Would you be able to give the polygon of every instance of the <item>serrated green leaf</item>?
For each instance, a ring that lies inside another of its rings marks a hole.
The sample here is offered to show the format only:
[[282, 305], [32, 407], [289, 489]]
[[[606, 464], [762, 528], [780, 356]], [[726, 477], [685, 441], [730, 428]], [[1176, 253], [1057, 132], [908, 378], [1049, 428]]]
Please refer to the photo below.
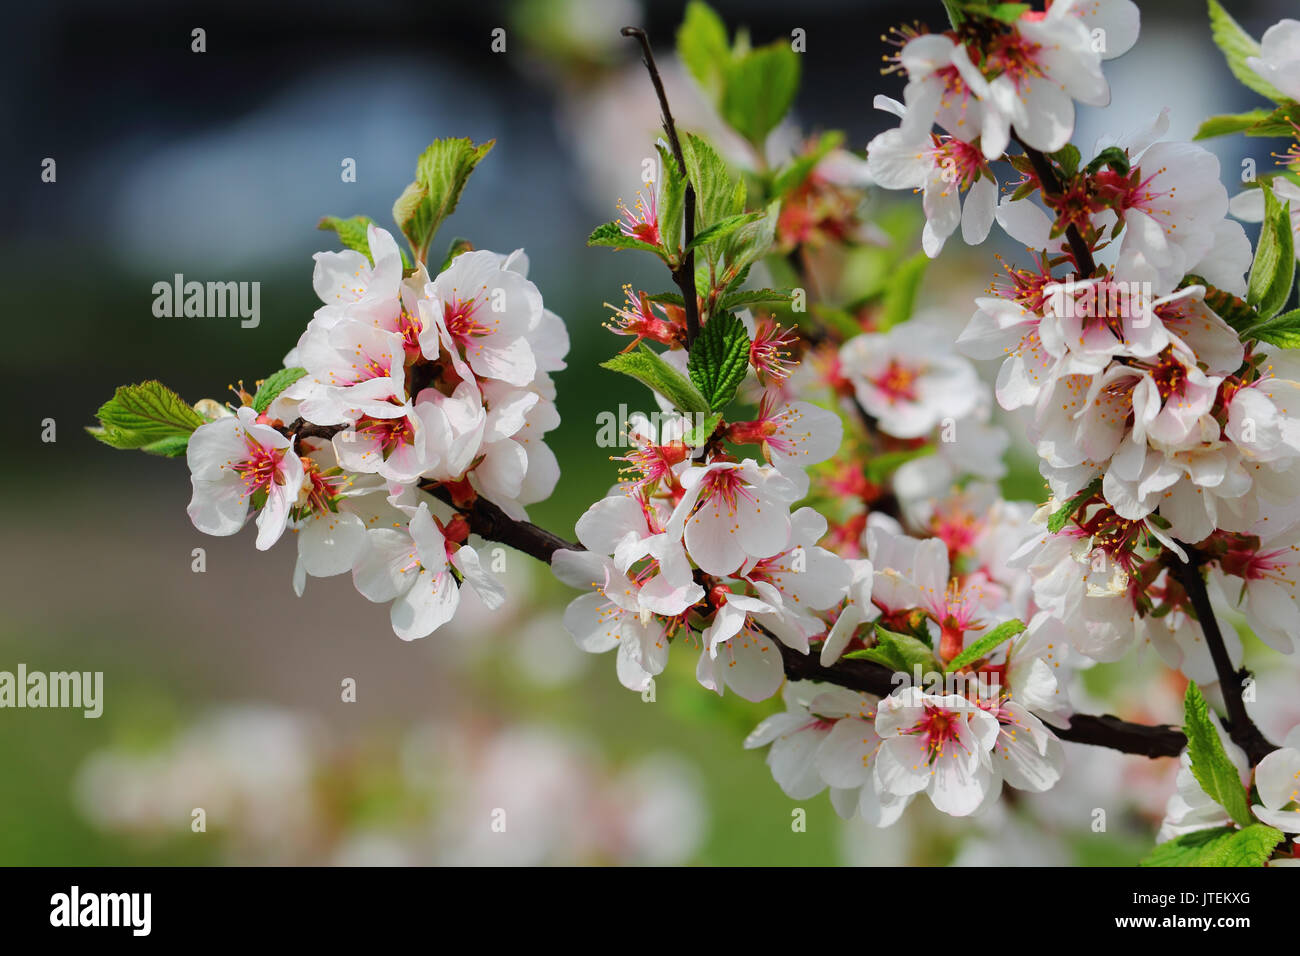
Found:
[[709, 413], [711, 410], [707, 401], [686, 376], [670, 365], [658, 354], [642, 343], [638, 350], [621, 354], [601, 363], [601, 367], [625, 374], [638, 380], [665, 398], [684, 414]]
[[762, 217], [763, 213], [744, 213], [728, 217], [704, 229], [696, 234], [686, 251], [716, 244], [742, 227], [756, 221]]
[[1261, 322], [1242, 331], [1241, 335], [1242, 339], [1254, 339], [1288, 349], [1300, 348], [1300, 309], [1296, 309]]
[[1215, 727], [1207, 704], [1197, 685], [1193, 682], [1188, 685], [1185, 697], [1184, 729], [1187, 739], [1192, 773], [1207, 795], [1226, 810], [1231, 818], [1244, 828], [1254, 820], [1249, 808], [1246, 792], [1237, 771], [1226, 754]]
[[477, 165], [492, 148], [495, 140], [476, 145], [468, 138], [436, 139], [417, 160], [415, 180], [403, 192], [393, 206], [393, 216], [402, 232], [407, 237], [417, 262], [425, 262], [429, 245], [441, 224], [455, 209], [469, 177]]
[[1221, 842], [1227, 842], [1237, 831], [1230, 827], [1224, 826], [1200, 830], [1185, 834], [1157, 845], [1149, 855], [1139, 863], [1144, 867], [1188, 867], [1197, 865], [1196, 861], [1205, 853]]
[[618, 221], [611, 221], [598, 227], [592, 232], [587, 241], [588, 246], [603, 246], [618, 249], [636, 249], [649, 252], [663, 258], [663, 252], [659, 247], [641, 240], [626, 235], [622, 232]]
[[259, 414], [265, 412], [279, 395], [287, 388], [306, 374], [306, 369], [298, 367], [291, 367], [278, 370], [262, 382], [253, 398], [252, 406]]
[[97, 415], [105, 429], [128, 433], [140, 439], [140, 445], [179, 434], [188, 434], [206, 422], [201, 415], [175, 393], [157, 381], [147, 381], [141, 384], [118, 387], [113, 398], [99, 408]]
[[180, 457], [186, 455], [190, 434], [168, 437], [140, 446], [140, 450], [146, 453], [166, 457]]
[[724, 67], [724, 81], [720, 110], [727, 123], [757, 148], [761, 149], [768, 135], [782, 120], [792, 105], [799, 86], [801, 69], [800, 55], [785, 41], [778, 41], [770, 45], [733, 57]]
[[683, 234], [686, 180], [670, 150], [659, 142], [656, 147], [660, 157], [661, 180], [657, 203], [661, 241], [669, 259], [674, 262], [678, 261], [682, 253], [681, 247]]
[[1233, 833], [1227, 840], [1217, 840], [1206, 846], [1193, 865], [1204, 867], [1263, 867], [1277, 846], [1284, 838], [1284, 834], [1275, 828], [1259, 823], [1252, 823]]
[[1193, 139], [1200, 140], [1245, 131], [1268, 120], [1271, 114], [1269, 110], [1257, 109], [1248, 112], [1237, 114], [1225, 114], [1210, 117], [1202, 122]]
[[726, 67], [731, 57], [726, 27], [721, 18], [705, 3], [693, 0], [686, 7], [684, 18], [676, 36], [677, 52], [690, 73], [715, 105], [720, 101]]
[[1102, 479], [1099, 477], [1094, 479], [1082, 490], [1070, 498], [1049, 517], [1047, 523], [1048, 531], [1053, 534], [1059, 533], [1066, 525], [1070, 519], [1088, 500], [1096, 495], [1101, 491]]
[[1003, 643], [1026, 630], [1026, 624], [1014, 619], [1003, 623], [979, 638], [969, 647], [965, 649], [951, 660], [946, 667], [947, 671], [951, 672], [984, 658]]
[[334, 231], [347, 248], [363, 253], [373, 264], [373, 258], [370, 252], [368, 238], [368, 226], [374, 224], [370, 217], [358, 215], [347, 219], [333, 216], [325, 216], [318, 221], [317, 229], [325, 231]]
[[885, 290], [878, 325], [880, 331], [885, 331], [910, 319], [914, 313], [916, 299], [930, 259], [923, 251], [904, 260], [898, 264]]
[[1211, 285], [1198, 276], [1189, 275], [1184, 281], [1205, 286], [1206, 290], [1204, 300], [1209, 307], [1230, 326], [1239, 333], [1251, 326], [1259, 323], [1259, 314], [1243, 299]]
[[748, 307], [753, 305], [777, 303], [790, 303], [794, 297], [794, 292], [790, 289], [766, 289], [744, 290], [728, 293], [721, 298], [718, 305], [719, 311], [729, 311]]
[[684, 443], [690, 447], [695, 448], [702, 447], [712, 435], [723, 418], [721, 414], [716, 412], [708, 415], [697, 415], [687, 420], [690, 424], [683, 436]]
[[1259, 56], [1261, 46], [1227, 12], [1217, 0], [1208, 0], [1209, 15], [1214, 42], [1223, 53], [1234, 76], [1249, 89], [1278, 103], [1284, 102], [1286, 97], [1249, 67], [1246, 62], [1247, 58]]
[[696, 231], [701, 231], [709, 226], [744, 212], [745, 189], [743, 180], [733, 178], [725, 162], [712, 146], [701, 137], [688, 133], [681, 142], [688, 176], [696, 194]]
[[733, 312], [718, 312], [703, 326], [690, 351], [688, 369], [691, 380], [705, 398], [711, 411], [720, 411], [731, 401], [748, 370], [750, 339], [743, 323]]
[[1289, 299], [1294, 281], [1296, 265], [1289, 201], [1284, 205], [1280, 204], [1268, 183], [1261, 181], [1259, 187], [1265, 194], [1265, 215], [1250, 274], [1247, 302], [1256, 308], [1263, 320], [1279, 313]]
[[870, 659], [903, 673], [911, 674], [919, 666], [922, 673], [941, 672], [942, 668], [927, 645], [913, 636], [890, 631], [878, 624], [874, 627], [877, 643], [874, 647], [852, 652], [843, 656], [850, 658]]
[[767, 255], [772, 246], [780, 211], [780, 200], [773, 200], [766, 208], [762, 216], [745, 224], [728, 236], [723, 244], [723, 255], [727, 263], [727, 275], [731, 277], [729, 287], [743, 282], [753, 264]]

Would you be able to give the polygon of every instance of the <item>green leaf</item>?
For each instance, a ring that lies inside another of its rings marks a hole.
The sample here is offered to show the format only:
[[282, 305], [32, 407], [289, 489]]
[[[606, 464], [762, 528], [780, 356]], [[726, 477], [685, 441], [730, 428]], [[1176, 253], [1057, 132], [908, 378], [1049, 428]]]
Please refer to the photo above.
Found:
[[619, 249], [637, 249], [650, 252], [663, 258], [663, 251], [657, 246], [626, 235], [622, 232], [618, 221], [611, 221], [598, 227], [592, 232], [587, 241], [588, 246], [604, 246]]
[[1208, 867], [1264, 867], [1277, 846], [1284, 838], [1284, 834], [1275, 828], [1259, 823], [1253, 823], [1244, 827], [1225, 840], [1218, 840], [1205, 847], [1194, 865]]
[[904, 464], [913, 460], [936, 453], [936, 445], [928, 444], [917, 448], [888, 452], [872, 456], [866, 465], [865, 469], [868, 480], [876, 484], [883, 484], [891, 474]]
[[373, 262], [368, 240], [368, 226], [373, 224], [373, 220], [366, 216], [357, 215], [348, 219], [332, 216], [323, 217], [318, 223], [317, 228], [324, 231], [332, 230], [337, 234], [341, 242], [348, 248], [363, 253]]
[[676, 37], [678, 55], [692, 76], [715, 104], [720, 100], [724, 82], [724, 73], [731, 56], [726, 27], [721, 18], [705, 3], [693, 0], [686, 7], [685, 15]]
[[140, 450], [150, 454], [166, 457], [180, 457], [186, 454], [190, 435], [186, 434], [163, 438], [140, 447]]
[[306, 369], [298, 367], [291, 367], [278, 370], [262, 382], [253, 398], [252, 406], [259, 414], [265, 412], [278, 396], [287, 388], [306, 374]]
[[949, 19], [950, 25], [955, 28], [960, 26], [965, 21], [965, 15], [963, 12], [963, 4], [958, 0], [941, 0]]
[[777, 196], [781, 196], [801, 186], [819, 162], [832, 151], [840, 147], [845, 139], [842, 131], [831, 131], [822, 135], [811, 150], [795, 157], [777, 172], [771, 183], [771, 194]]
[[447, 138], [433, 141], [417, 161], [415, 181], [410, 184], [394, 204], [393, 217], [408, 240], [417, 261], [425, 262], [429, 245], [441, 224], [455, 209], [469, 177], [477, 165], [495, 144], [493, 140], [475, 146], [469, 138]]
[[1066, 525], [1072, 516], [1091, 498], [1100, 492], [1103, 480], [1099, 477], [1094, 479], [1083, 489], [1070, 498], [1049, 517], [1047, 523], [1048, 531], [1053, 534], [1059, 533]]
[[174, 392], [157, 381], [147, 381], [138, 385], [120, 386], [114, 396], [99, 409], [97, 415], [106, 431], [129, 433], [139, 444], [117, 447], [139, 447], [157, 440], [190, 433], [205, 422], [202, 416]]
[[1184, 729], [1188, 742], [1188, 751], [1193, 775], [1207, 795], [1225, 809], [1233, 820], [1244, 827], [1250, 824], [1253, 818], [1248, 805], [1247, 796], [1237, 771], [1226, 754], [1215, 727], [1207, 705], [1197, 685], [1193, 682], [1188, 685], [1185, 697]]
[[1070, 180], [1077, 173], [1081, 159], [1081, 154], [1078, 148], [1072, 144], [1068, 144], [1064, 147], [1052, 154], [1052, 158], [1056, 161], [1065, 177]]
[[873, 647], [848, 653], [844, 657], [874, 660], [896, 671], [911, 674], [919, 664], [922, 674], [943, 670], [928, 646], [914, 636], [892, 632], [877, 624], [874, 629], [878, 643]]
[[447, 252], [439, 269], [439, 272], [445, 271], [451, 264], [456, 257], [465, 252], [473, 250], [473, 246], [470, 240], [460, 237], [455, 237], [449, 245]]
[[898, 264], [883, 297], [878, 326], [881, 331], [885, 331], [910, 319], [913, 315], [917, 295], [930, 260], [922, 251], [914, 255]]
[[801, 68], [800, 57], [785, 40], [734, 57], [724, 67], [724, 82], [720, 110], [726, 122], [760, 150], [768, 135], [780, 122], [792, 105], [799, 86]]
[[1006, 23], [1014, 23], [1020, 18], [1022, 14], [1031, 9], [1030, 3], [1023, 3], [1002, 2], [992, 4], [980, 12], [987, 17]]
[[1268, 120], [1271, 114], [1267, 109], [1257, 109], [1244, 113], [1212, 116], [1202, 122], [1193, 139], [1200, 140], [1245, 131]]
[[1258, 323], [1243, 330], [1240, 336], [1244, 339], [1254, 339], [1288, 349], [1300, 348], [1300, 309], [1296, 309]]
[[1013, 619], [997, 626], [993, 630], [977, 639], [971, 646], [965, 649], [950, 661], [945, 669], [950, 673], [985, 657], [1004, 642], [1021, 633], [1027, 628], [1021, 621]]
[[1188, 867], [1197, 865], [1197, 861], [1203, 854], [1231, 838], [1237, 831], [1230, 827], [1225, 826], [1199, 830], [1185, 834], [1157, 845], [1149, 855], [1139, 864], [1145, 867]]
[[1294, 131], [1294, 125], [1300, 125], [1300, 104], [1290, 103], [1281, 106], [1269, 113], [1245, 131], [1247, 136], [1256, 137], [1290, 137]]
[[727, 263], [727, 276], [733, 276], [731, 284], [737, 284], [744, 281], [744, 277], [753, 264], [768, 254], [775, 237], [775, 232], [780, 213], [780, 200], [773, 200], [766, 208], [762, 216], [743, 225], [729, 236], [723, 244], [723, 255]]
[[723, 418], [721, 413], [716, 412], [708, 415], [699, 414], [687, 419], [690, 424], [683, 436], [684, 443], [690, 447], [695, 448], [702, 447], [712, 435]]
[[1268, 319], [1282, 310], [1290, 296], [1296, 268], [1294, 237], [1291, 226], [1289, 201], [1284, 205], [1279, 204], [1270, 185], [1262, 180], [1258, 187], [1264, 191], [1265, 215], [1249, 279], [1247, 302], [1256, 307], [1262, 318]]
[[682, 141], [683, 154], [689, 180], [696, 194], [696, 230], [702, 230], [713, 224], [744, 212], [745, 190], [743, 180], [733, 179], [725, 162], [711, 145], [701, 137], [687, 133]]
[[686, 180], [670, 150], [662, 144], [655, 144], [659, 153], [662, 180], [657, 202], [661, 239], [665, 251], [671, 260], [678, 260], [681, 254], [681, 242], [683, 233]]
[[718, 305], [719, 311], [728, 311], [760, 304], [783, 303], [790, 303], [794, 297], [794, 292], [790, 289], [775, 289], [765, 288], [754, 290], [744, 290], [728, 293], [722, 297]]
[[1127, 175], [1130, 169], [1130, 162], [1126, 151], [1116, 146], [1112, 146], [1105, 149], [1100, 153], [1087, 165], [1086, 171], [1089, 175], [1094, 174], [1104, 166], [1108, 166], [1113, 170], [1121, 175]]
[[684, 413], [709, 413], [711, 409], [709, 404], [687, 377], [670, 365], [658, 354], [642, 343], [637, 351], [620, 354], [601, 364], [601, 367], [631, 376], [661, 395]]
[[748, 370], [750, 339], [743, 323], [733, 312], [719, 312], [704, 324], [690, 351], [688, 366], [690, 378], [708, 403], [709, 410], [720, 411], [731, 401]]
[[1246, 63], [1247, 58], [1259, 56], [1260, 46], [1227, 12], [1217, 0], [1208, 0], [1208, 5], [1212, 34], [1215, 43], [1224, 54], [1230, 69], [1234, 76], [1249, 89], [1278, 103], [1283, 103], [1287, 99], [1283, 94], [1252, 70]]
[[728, 217], [704, 229], [696, 234], [685, 252], [708, 245], [715, 245], [722, 239], [730, 235], [738, 229], [762, 218], [763, 212], [744, 213]]

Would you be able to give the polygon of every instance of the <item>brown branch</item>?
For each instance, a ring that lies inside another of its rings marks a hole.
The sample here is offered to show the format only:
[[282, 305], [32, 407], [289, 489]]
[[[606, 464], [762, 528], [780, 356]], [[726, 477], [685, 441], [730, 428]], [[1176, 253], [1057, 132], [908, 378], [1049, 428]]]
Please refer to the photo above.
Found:
[[1242, 694], [1242, 684], [1250, 675], [1246, 669], [1234, 670], [1201, 573], [1206, 557], [1193, 547], [1183, 544], [1189, 560], [1185, 563], [1173, 556], [1166, 562], [1189, 596], [1212, 659], [1227, 712], [1226, 728], [1230, 737], [1247, 755], [1251, 766], [1256, 766], [1266, 755], [1279, 748], [1268, 740], [1249, 716]]
[[420, 487], [440, 500], [454, 507], [464, 515], [472, 532], [485, 539], [504, 544], [549, 565], [556, 550], [584, 550], [582, 545], [565, 539], [532, 523], [511, 518], [501, 508], [479, 495], [470, 506], [457, 506], [446, 486], [431, 482], [423, 482]]
[[695, 236], [695, 214], [696, 194], [688, 174], [685, 159], [660, 74], [657, 68], [648, 36], [642, 28], [628, 26], [621, 29], [622, 36], [636, 38], [642, 47], [644, 63], [652, 81], [661, 109], [662, 124], [681, 175], [685, 183], [684, 204], [684, 247], [687, 251], [678, 267], [672, 271], [672, 277], [682, 294], [686, 321], [685, 348], [691, 348], [700, 330], [699, 307], [695, 283], [695, 251], [690, 248]]
[[[1014, 140], [1021, 148], [1033, 167], [1041, 188], [1045, 196], [1059, 196], [1063, 187], [1050, 162], [1043, 153], [1030, 147], [1017, 135], [1013, 135]], [[1067, 241], [1081, 279], [1090, 278], [1097, 268], [1088, 244], [1074, 225], [1069, 225], [1066, 230]]]

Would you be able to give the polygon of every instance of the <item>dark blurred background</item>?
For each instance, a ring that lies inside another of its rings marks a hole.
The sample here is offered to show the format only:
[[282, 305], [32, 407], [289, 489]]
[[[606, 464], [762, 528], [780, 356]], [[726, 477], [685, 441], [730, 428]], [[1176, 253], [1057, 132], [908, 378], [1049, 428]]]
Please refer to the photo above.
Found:
[[[509, 566], [517, 600], [496, 620], [474, 615], [414, 646], [393, 637], [383, 608], [367, 604], [343, 579], [310, 581], [304, 599], [291, 593], [292, 541], [260, 554], [248, 537], [204, 539], [188, 524], [185, 464], [104, 448], [82, 431], [116, 385], [158, 377], [190, 399], [229, 397], [226, 386], [263, 377], [278, 366], [314, 310], [311, 254], [336, 242], [314, 228], [319, 216], [369, 214], [383, 226], [424, 145], [442, 135], [497, 140], [435, 246], [435, 254], [455, 235], [500, 252], [524, 246], [548, 306], [566, 319], [573, 343], [568, 370], [556, 375], [564, 424], [550, 439], [566, 471], [555, 497], [530, 513], [566, 535], [579, 513], [614, 481], [614, 467], [593, 443], [595, 411], [645, 400], [595, 363], [623, 346], [599, 326], [624, 281], [665, 284], [643, 260], [583, 244], [592, 227], [615, 216], [615, 200], [634, 193], [659, 117], [633, 45], [617, 35], [624, 23], [644, 24], [656, 45], [682, 126], [711, 128], [714, 121], [670, 53], [683, 3], [579, 0], [415, 4], [226, 1], [14, 4], [6, 11], [0, 102], [5, 326], [0, 372], [11, 424], [1, 473], [0, 668], [104, 670], [107, 703], [99, 721], [64, 712], [0, 711], [0, 863], [248, 860], [231, 820], [198, 838], [160, 796], [151, 819], [149, 793], [160, 784], [129, 755], [157, 755], [212, 713], [254, 705], [324, 728], [309, 776], [332, 797], [329, 826], [270, 859], [389, 860], [397, 819], [431, 837], [423, 860], [445, 860], [447, 807], [494, 805], [528, 785], [507, 775], [476, 795], [417, 797], [406, 741], [430, 720], [463, 750], [449, 773], [469, 777], [489, 742], [520, 727], [541, 728], [585, 753], [595, 775], [614, 780], [653, 750], [677, 759], [682, 811], [659, 826], [694, 833], [672, 862], [947, 862], [961, 855], [961, 840], [842, 832], [823, 796], [809, 802], [809, 833], [790, 834], [788, 802], [741, 739], [768, 709], [710, 698], [676, 665], [652, 706], [616, 686], [611, 658], [587, 659], [571, 647], [556, 618], [568, 594], [517, 558]], [[842, 127], [855, 150], [894, 120], [870, 108], [874, 93], [900, 94], [899, 78], [880, 75], [883, 31], [906, 20], [943, 21], [939, 2], [717, 2], [730, 28], [747, 25], [757, 43], [805, 29], [808, 41], [794, 122], [805, 131]], [[1076, 142], [1137, 127], [1170, 105], [1174, 136], [1189, 137], [1202, 116], [1259, 105], [1230, 75], [1212, 44], [1200, 2], [1142, 2], [1143, 36], [1134, 52], [1107, 66], [1115, 101], [1107, 111], [1082, 110]], [[152, 285], [178, 273], [189, 279], [261, 282], [261, 325], [244, 330], [236, 319], [155, 318]], [[968, 301], [988, 279], [987, 248], [974, 259], [954, 241], [926, 289], [932, 305]], [[1255, 36], [1295, 6], [1285, 0], [1234, 0], [1226, 5]], [[1229, 185], [1247, 154], [1267, 167], [1266, 140], [1215, 140]], [[109, 810], [134, 772], [140, 813], [125, 824]], [[1102, 852], [1064, 842], [1063, 860], [1126, 859], [1124, 839]], [[123, 774], [87, 774], [92, 753], [119, 755]], [[341, 834], [359, 827], [379, 834], [350, 856]], [[601, 845], [582, 859], [639, 860]], [[339, 681], [357, 679], [357, 703], [339, 702]], [[526, 862], [565, 860], [565, 849], [545, 846]], [[194, 547], [206, 548], [207, 572], [190, 570]], [[40, 181], [44, 158], [57, 161], [57, 182]], [[42, 420], [55, 419], [58, 441], [42, 442]], [[341, 162], [355, 159], [357, 182], [342, 182]], [[206, 53], [191, 52], [193, 29], [205, 30]], [[492, 52], [495, 29], [505, 29], [505, 52]], [[1157, 812], [1170, 781], [1154, 781]]]

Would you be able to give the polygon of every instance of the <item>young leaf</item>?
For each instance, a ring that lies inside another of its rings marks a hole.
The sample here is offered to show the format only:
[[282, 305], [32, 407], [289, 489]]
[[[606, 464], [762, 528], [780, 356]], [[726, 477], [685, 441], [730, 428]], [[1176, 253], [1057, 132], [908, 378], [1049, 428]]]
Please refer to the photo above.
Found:
[[662, 180], [659, 191], [657, 204], [661, 239], [664, 250], [672, 260], [680, 258], [683, 232], [686, 181], [671, 151], [661, 143], [657, 143], [656, 148], [660, 156], [660, 173]]
[[1245, 131], [1267, 120], [1271, 114], [1267, 109], [1256, 109], [1245, 113], [1213, 116], [1203, 121], [1195, 134], [1194, 139], [1199, 140]]
[[662, 258], [664, 253], [659, 247], [638, 239], [626, 235], [622, 232], [618, 221], [611, 221], [598, 227], [592, 232], [587, 241], [588, 246], [604, 246], [619, 249], [636, 249], [650, 252]]
[[1026, 629], [1026, 624], [1014, 619], [1003, 623], [979, 638], [969, 647], [965, 649], [949, 662], [945, 669], [950, 673], [985, 657], [1004, 642], [1021, 633]]
[[120, 386], [114, 396], [99, 409], [97, 415], [106, 432], [119, 433], [118, 437], [124, 439], [128, 436], [138, 443], [119, 447], [140, 447], [151, 442], [179, 435], [187, 435], [206, 422], [202, 416], [178, 395], [157, 381], [147, 381], [138, 385]]
[[166, 457], [181, 457], [186, 455], [190, 434], [172, 436], [154, 441], [144, 445], [140, 446], [140, 450], [146, 453]]
[[727, 123], [760, 150], [769, 134], [780, 122], [792, 105], [799, 86], [801, 66], [800, 57], [787, 42], [779, 41], [768, 46], [753, 50], [730, 61], [724, 69], [724, 86], [720, 110]]
[[984, 16], [1006, 23], [1014, 23], [1026, 12], [1032, 8], [1029, 3], [1006, 2], [994, 3], [980, 11]]
[[1066, 179], [1073, 178], [1077, 172], [1081, 158], [1081, 154], [1078, 148], [1072, 144], [1068, 144], [1064, 147], [1051, 155], [1057, 163]]
[[731, 401], [748, 370], [750, 339], [743, 323], [733, 312], [718, 312], [705, 324], [690, 351], [688, 366], [690, 378], [708, 403], [709, 409], [715, 411], [721, 410]]
[[693, 0], [686, 7], [685, 15], [676, 37], [678, 54], [692, 76], [715, 104], [720, 101], [724, 80], [724, 72], [731, 55], [725, 24], [713, 9], [699, 0]]
[[693, 448], [698, 448], [704, 446], [722, 420], [722, 414], [716, 412], [708, 415], [698, 414], [686, 420], [691, 423], [682, 437], [686, 445]]
[[657, 353], [642, 343], [637, 351], [620, 354], [605, 362], [601, 363], [601, 367], [625, 374], [637, 379], [665, 398], [683, 413], [707, 413], [711, 411], [709, 404], [687, 377], [670, 365]]
[[317, 228], [321, 230], [332, 230], [337, 234], [341, 242], [348, 248], [363, 253], [373, 262], [369, 247], [368, 236], [368, 226], [374, 223], [369, 217], [359, 215], [346, 219], [333, 216], [323, 217], [318, 223]]
[[455, 258], [464, 252], [470, 251], [474, 248], [470, 240], [460, 237], [455, 237], [449, 245], [447, 252], [439, 269], [439, 273], [445, 271], [451, 264]]
[[1189, 275], [1185, 281], [1205, 286], [1206, 291], [1204, 300], [1209, 307], [1235, 330], [1240, 332], [1259, 322], [1259, 315], [1245, 300], [1209, 284], [1200, 277]]
[[744, 212], [745, 190], [743, 180], [734, 180], [725, 162], [707, 141], [696, 135], [687, 133], [682, 144], [687, 173], [696, 195], [696, 229], [702, 230], [713, 224]]
[[1227, 12], [1217, 0], [1208, 0], [1209, 15], [1214, 42], [1223, 53], [1234, 76], [1249, 89], [1278, 103], [1284, 102], [1287, 98], [1246, 64], [1247, 57], [1259, 57], [1260, 46]]
[[768, 253], [774, 240], [776, 227], [780, 213], [780, 200], [773, 200], [766, 208], [761, 216], [743, 225], [726, 238], [722, 251], [727, 263], [727, 276], [733, 276], [729, 285], [733, 286], [741, 283], [752, 265]]
[[261, 383], [252, 401], [252, 406], [259, 414], [265, 411], [284, 390], [306, 374], [306, 369], [298, 367], [291, 367], [278, 370]]
[[719, 311], [727, 311], [761, 304], [788, 303], [792, 301], [794, 295], [793, 290], [787, 289], [766, 289], [744, 290], [728, 293], [722, 297], [718, 305]]
[[1284, 834], [1275, 828], [1259, 823], [1253, 823], [1234, 833], [1226, 840], [1215, 840], [1204, 848], [1193, 865], [1207, 867], [1263, 867], [1277, 846], [1284, 838]]
[[794, 158], [777, 172], [771, 183], [771, 195], [780, 197], [802, 185], [815, 167], [828, 154], [841, 146], [844, 140], [844, 134], [840, 131], [831, 131], [822, 135], [812, 149]]
[[1086, 165], [1086, 172], [1090, 175], [1095, 174], [1104, 166], [1108, 166], [1117, 173], [1121, 175], [1127, 175], [1131, 165], [1126, 151], [1116, 146], [1112, 146], [1105, 149]]
[[919, 665], [923, 674], [942, 670], [930, 647], [913, 636], [890, 631], [877, 624], [875, 628], [876, 636], [880, 646], [886, 647], [899, 664], [896, 669], [910, 674]]
[[706, 246], [715, 245], [722, 239], [728, 236], [743, 226], [756, 221], [762, 218], [763, 212], [744, 213], [726, 218], [704, 229], [696, 234], [686, 251]]
[[1254, 339], [1288, 349], [1300, 348], [1300, 309], [1296, 309], [1261, 322], [1244, 330], [1241, 334], [1242, 339]]
[[1082, 490], [1070, 498], [1049, 517], [1047, 523], [1048, 531], [1053, 534], [1059, 533], [1066, 525], [1072, 516], [1091, 498], [1100, 492], [1103, 480], [1099, 477], [1094, 479]]
[[410, 184], [394, 204], [393, 215], [399, 227], [408, 240], [418, 262], [426, 261], [428, 247], [441, 223], [454, 211], [469, 177], [476, 166], [493, 147], [494, 140], [475, 146], [469, 138], [437, 139], [426, 149], [417, 162], [415, 181]]
[[1194, 831], [1159, 844], [1153, 850], [1139, 865], [1146, 867], [1184, 867], [1195, 866], [1203, 854], [1212, 850], [1216, 846], [1230, 839], [1237, 831], [1230, 827], [1224, 826]]
[[1237, 771], [1226, 754], [1215, 727], [1208, 706], [1195, 682], [1189, 683], [1185, 696], [1184, 730], [1188, 741], [1188, 751], [1193, 775], [1207, 795], [1225, 809], [1233, 820], [1245, 828], [1253, 819], [1248, 805], [1247, 796]]
[[1285, 206], [1278, 203], [1270, 184], [1261, 181], [1259, 188], [1264, 191], [1265, 215], [1249, 279], [1247, 301], [1256, 308], [1263, 319], [1271, 318], [1283, 308], [1290, 296], [1295, 274], [1294, 236], [1291, 225], [1289, 200]]

